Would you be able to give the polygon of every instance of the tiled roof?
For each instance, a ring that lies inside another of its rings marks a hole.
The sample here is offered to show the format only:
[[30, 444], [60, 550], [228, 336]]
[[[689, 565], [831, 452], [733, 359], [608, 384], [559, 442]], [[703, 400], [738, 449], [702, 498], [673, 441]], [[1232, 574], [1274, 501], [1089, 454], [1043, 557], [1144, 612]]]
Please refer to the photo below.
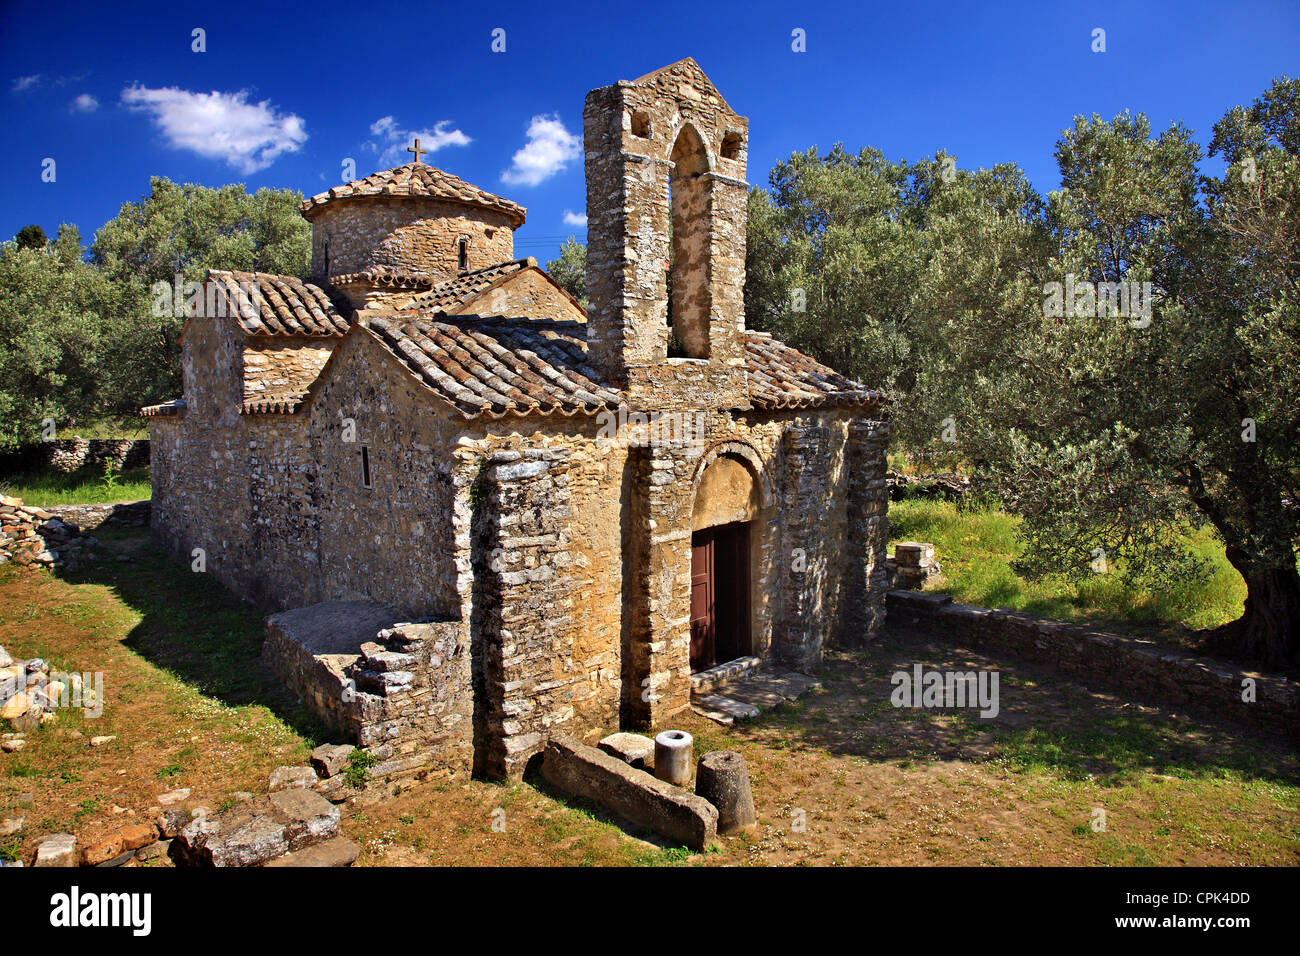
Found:
[[575, 414], [619, 406], [620, 393], [599, 383], [596, 372], [587, 365], [586, 335], [582, 323], [539, 319], [503, 319], [460, 316], [445, 318], [372, 318], [368, 329], [421, 380], [466, 416], [546, 413]]
[[524, 223], [526, 210], [514, 202], [479, 189], [455, 176], [421, 162], [413, 162], [335, 187], [312, 197], [301, 204], [300, 209], [305, 217], [311, 219], [321, 206], [335, 200], [362, 197], [389, 196], [410, 196], [440, 199], [493, 209], [511, 217], [516, 228]]
[[330, 284], [334, 286], [345, 286], [353, 284], [359, 284], [368, 286], [406, 290], [427, 290], [438, 284], [435, 278], [425, 273], [397, 271], [387, 266], [379, 265], [362, 271], [331, 276]]
[[883, 404], [885, 398], [881, 393], [870, 390], [765, 333], [751, 331], [746, 333], [746, 355], [752, 403], [756, 408], [779, 409], [825, 407], [849, 407]]
[[299, 410], [303, 405], [306, 399], [306, 392], [288, 395], [269, 396], [247, 399], [242, 403], [240, 410], [242, 414], [290, 414]]
[[[236, 317], [244, 331], [250, 335], [319, 336], [341, 336], [347, 332], [350, 322], [321, 288], [294, 277], [273, 274], [210, 270], [207, 279], [225, 293], [227, 314]], [[248, 290], [254, 290], [259, 303], [255, 305]]]
[[[397, 317], [371, 318], [369, 330], [422, 381], [467, 417], [533, 413], [589, 414], [621, 405], [621, 392], [600, 382], [597, 372], [588, 365], [586, 330], [582, 322], [469, 316]], [[762, 409], [871, 406], [883, 403], [883, 397], [763, 333], [747, 333], [746, 352], [753, 406]]]
[[426, 312], [446, 312], [464, 304], [488, 288], [502, 276], [536, 265], [536, 259], [527, 258], [508, 261], [463, 274], [435, 285], [429, 292], [414, 299], [406, 308]]
[[186, 403], [183, 398], [173, 400], [159, 404], [141, 408], [140, 415], [144, 417], [160, 417], [179, 416], [183, 415], [186, 409]]

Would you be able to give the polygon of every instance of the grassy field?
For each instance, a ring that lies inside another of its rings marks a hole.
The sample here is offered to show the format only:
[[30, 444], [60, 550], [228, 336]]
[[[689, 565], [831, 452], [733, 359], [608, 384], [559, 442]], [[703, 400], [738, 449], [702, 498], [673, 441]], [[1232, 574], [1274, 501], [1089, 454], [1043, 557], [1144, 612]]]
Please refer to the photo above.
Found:
[[[1036, 667], [961, 655], [912, 635], [890, 633], [866, 651], [831, 655], [821, 675], [823, 691], [733, 729], [688, 714], [674, 724], [695, 734], [697, 753], [723, 748], [742, 751], [750, 767], [760, 825], [745, 835], [721, 838], [711, 852], [697, 854], [667, 845], [537, 781], [503, 785], [457, 776], [403, 782], [344, 806], [343, 832], [364, 847], [359, 865], [640, 865], [1119, 864], [1300, 865], [1300, 769], [1294, 749], [1278, 740], [1082, 689]], [[101, 531], [105, 559], [69, 576], [0, 567], [0, 642], [17, 657], [45, 656], [55, 668], [104, 673], [105, 708], [98, 720], [65, 711], [54, 724], [29, 733], [26, 750], [0, 756], [0, 817], [25, 816], [25, 830], [0, 847], [0, 855], [29, 859], [41, 835], [72, 829], [86, 843], [126, 823], [147, 819], [161, 792], [182, 786], [193, 790], [186, 807], [222, 808], [240, 791], [261, 792], [274, 766], [303, 763], [310, 748], [326, 738], [260, 662], [261, 614], [211, 580], [157, 553], [142, 530]], [[918, 662], [941, 670], [998, 667], [1002, 675], [1001, 712], [994, 721], [959, 712], [895, 709], [889, 675]], [[94, 735], [115, 735], [111, 744], [90, 747]], [[1106, 812], [1104, 831], [1092, 828], [1098, 808]], [[493, 828], [504, 810], [505, 833]]]
[[106, 476], [102, 468], [85, 467], [70, 474], [62, 474], [51, 469], [0, 478], [0, 493], [22, 499], [24, 504], [37, 506], [132, 501], [149, 498], [151, 494], [149, 470], [147, 464]]
[[933, 542], [943, 574], [927, 588], [948, 592], [959, 602], [984, 607], [1008, 607], [1063, 619], [1108, 623], [1181, 642], [1193, 639], [1182, 628], [1203, 629], [1215, 627], [1241, 616], [1246, 591], [1243, 579], [1227, 562], [1223, 546], [1208, 528], [1185, 537], [1187, 548], [1208, 563], [1214, 572], [1207, 580], [1170, 591], [1157, 593], [1126, 586], [1117, 573], [1098, 574], [1078, 584], [1056, 578], [1029, 582], [1015, 573], [1010, 565], [1022, 548], [1017, 531], [1019, 519], [995, 509], [960, 510], [955, 503], [913, 499], [890, 503], [891, 542], [910, 540]]

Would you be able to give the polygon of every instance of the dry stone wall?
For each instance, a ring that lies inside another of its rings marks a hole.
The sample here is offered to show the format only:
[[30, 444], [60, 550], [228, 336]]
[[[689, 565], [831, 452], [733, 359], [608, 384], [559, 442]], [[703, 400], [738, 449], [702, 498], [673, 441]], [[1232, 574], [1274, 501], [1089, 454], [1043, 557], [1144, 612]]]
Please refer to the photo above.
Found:
[[[1154, 699], [1193, 709], [1209, 717], [1228, 720], [1294, 736], [1300, 735], [1300, 684], [1284, 677], [1240, 668], [1225, 662], [1204, 658], [1136, 638], [1122, 636], [1071, 623], [1004, 609], [991, 610], [953, 603], [948, 595], [898, 590], [887, 592], [891, 631], [915, 628], [929, 637], [938, 637], [966, 647], [1047, 663], [1063, 673], [1135, 695], [1139, 699]], [[1243, 699], [1248, 685], [1254, 700]]]

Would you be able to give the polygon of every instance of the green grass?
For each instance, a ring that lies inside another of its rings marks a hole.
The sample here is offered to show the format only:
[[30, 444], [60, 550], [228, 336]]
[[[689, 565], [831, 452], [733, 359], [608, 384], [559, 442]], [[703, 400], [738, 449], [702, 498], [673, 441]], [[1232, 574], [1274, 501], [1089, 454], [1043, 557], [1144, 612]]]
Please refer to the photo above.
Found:
[[1199, 630], [1215, 627], [1241, 616], [1246, 591], [1243, 579], [1227, 562], [1222, 544], [1209, 528], [1184, 534], [1186, 549], [1207, 562], [1213, 573], [1205, 580], [1188, 582], [1160, 592], [1127, 585], [1119, 573], [1098, 574], [1079, 583], [1053, 578], [1031, 581], [1016, 574], [1011, 565], [1023, 546], [1018, 531], [1019, 519], [996, 509], [960, 510], [955, 503], [912, 499], [890, 503], [891, 541], [912, 540], [933, 542], [944, 578], [937, 588], [960, 602], [982, 607], [1007, 607], [1067, 620], [1085, 620], [1101, 624], [1111, 622], [1146, 628], [1186, 627]]
[[143, 465], [117, 473], [112, 484], [106, 481], [102, 467], [88, 466], [70, 474], [63, 474], [50, 470], [17, 474], [0, 478], [0, 493], [22, 499], [24, 504], [38, 506], [103, 503], [145, 499], [151, 496], [149, 468]]

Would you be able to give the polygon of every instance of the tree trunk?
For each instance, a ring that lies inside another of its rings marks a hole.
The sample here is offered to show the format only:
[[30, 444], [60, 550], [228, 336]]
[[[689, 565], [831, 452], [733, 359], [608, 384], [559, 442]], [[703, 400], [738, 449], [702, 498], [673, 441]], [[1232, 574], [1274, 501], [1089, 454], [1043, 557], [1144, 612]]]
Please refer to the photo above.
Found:
[[1242, 617], [1216, 630], [1211, 640], [1212, 646], [1218, 651], [1237, 659], [1262, 662], [1274, 666], [1293, 666], [1300, 662], [1300, 576], [1294, 566], [1287, 568], [1269, 568], [1254, 562], [1236, 549], [1228, 548], [1228, 560], [1244, 577], [1248, 590]]

